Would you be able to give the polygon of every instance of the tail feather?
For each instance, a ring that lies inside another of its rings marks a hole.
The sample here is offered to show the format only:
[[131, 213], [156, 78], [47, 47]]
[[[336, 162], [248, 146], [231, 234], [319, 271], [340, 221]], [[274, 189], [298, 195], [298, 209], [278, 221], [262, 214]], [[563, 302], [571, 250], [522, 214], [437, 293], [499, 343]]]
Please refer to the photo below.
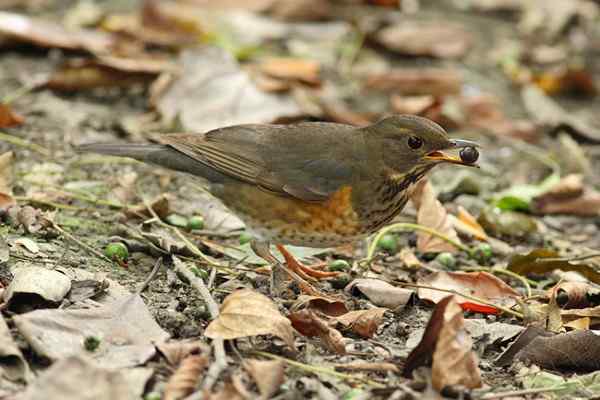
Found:
[[147, 163], [156, 165], [170, 169], [191, 174], [202, 177], [212, 182], [222, 182], [226, 177], [221, 173], [201, 162], [167, 145], [155, 144], [124, 144], [102, 143], [82, 145], [78, 147], [77, 151], [82, 153], [87, 152], [131, 158]]

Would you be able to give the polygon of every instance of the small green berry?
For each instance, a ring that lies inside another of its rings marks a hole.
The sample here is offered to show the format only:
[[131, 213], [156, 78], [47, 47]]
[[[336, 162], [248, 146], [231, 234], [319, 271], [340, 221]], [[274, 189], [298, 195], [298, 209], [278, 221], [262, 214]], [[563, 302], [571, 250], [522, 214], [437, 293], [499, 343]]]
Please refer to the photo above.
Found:
[[203, 269], [197, 268], [196, 266], [192, 266], [191, 268], [190, 266], [190, 271], [194, 273], [195, 276], [204, 280], [208, 279], [208, 273]]
[[201, 216], [193, 216], [188, 220], [187, 224], [187, 228], [191, 230], [200, 230], [204, 228], [204, 218]]
[[387, 234], [381, 237], [377, 244], [377, 247], [386, 251], [391, 254], [395, 254], [397, 252], [398, 248], [398, 243], [397, 239], [395, 235]]
[[352, 400], [356, 398], [362, 398], [362, 397], [365, 393], [364, 391], [360, 389], [354, 388], [344, 394], [342, 398], [344, 400]]
[[339, 274], [339, 275], [328, 280], [333, 289], [341, 290], [345, 288], [351, 281], [351, 276], [347, 273], [343, 272]]
[[161, 400], [162, 398], [161, 394], [158, 392], [153, 391], [148, 393], [144, 396], [144, 400]]
[[105, 249], [105, 254], [109, 259], [117, 261], [123, 261], [127, 259], [129, 255], [128, 249], [126, 245], [120, 242], [114, 242], [108, 244]]
[[100, 345], [101, 341], [98, 337], [94, 336], [86, 336], [83, 344], [86, 351], [92, 352], [96, 351]]
[[475, 259], [481, 263], [483, 264], [487, 264], [491, 259], [493, 255], [492, 247], [487, 243], [481, 243], [475, 248], [474, 255]]
[[350, 269], [350, 264], [345, 260], [340, 259], [332, 261], [327, 268], [331, 271], [344, 271]]
[[174, 226], [182, 228], [186, 228], [188, 225], [188, 219], [180, 215], [176, 214], [169, 214], [165, 219], [166, 222], [171, 225]]
[[451, 269], [455, 267], [456, 265], [456, 260], [454, 256], [451, 253], [447, 252], [443, 252], [439, 254], [438, 254], [434, 260], [446, 267]]
[[245, 231], [241, 233], [239, 237], [239, 244], [242, 245], [243, 245], [252, 241], [253, 237], [252, 235]]

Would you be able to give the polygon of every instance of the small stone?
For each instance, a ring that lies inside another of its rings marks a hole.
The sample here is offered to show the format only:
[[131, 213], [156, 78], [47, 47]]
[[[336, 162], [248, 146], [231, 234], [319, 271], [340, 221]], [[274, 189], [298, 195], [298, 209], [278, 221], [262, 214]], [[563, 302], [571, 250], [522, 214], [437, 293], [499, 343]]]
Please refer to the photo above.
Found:
[[474, 163], [478, 160], [479, 154], [478, 150], [474, 147], [466, 147], [461, 150], [459, 154], [462, 161], [469, 164], [473, 164]]

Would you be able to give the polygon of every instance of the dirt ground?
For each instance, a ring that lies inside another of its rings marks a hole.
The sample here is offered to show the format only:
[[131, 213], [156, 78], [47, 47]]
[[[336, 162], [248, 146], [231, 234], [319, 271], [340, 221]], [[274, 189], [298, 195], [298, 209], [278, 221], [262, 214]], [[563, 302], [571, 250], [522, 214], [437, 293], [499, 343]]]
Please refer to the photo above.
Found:
[[[149, 312], [174, 343], [196, 339], [208, 346], [211, 342], [204, 334], [212, 318], [204, 297], [175, 272], [167, 253], [178, 253], [188, 265], [209, 272], [205, 278], [217, 305], [238, 288], [249, 288], [269, 296], [269, 274], [256, 272], [257, 264], [227, 256], [227, 248], [239, 248], [240, 229], [230, 230], [210, 221], [228, 216], [205, 192], [200, 182], [186, 175], [128, 160], [77, 154], [74, 147], [91, 142], [142, 141], [174, 127], [161, 121], [149, 104], [150, 88], [145, 82], [133, 85], [64, 91], [41, 87], [24, 93], [9, 105], [25, 119], [22, 125], [0, 129], [19, 141], [0, 139], [0, 154], [14, 152], [10, 190], [20, 208], [28, 205], [47, 214], [61, 230], [49, 226], [35, 232], [5, 219], [0, 231], [10, 251], [10, 259], [0, 262], [2, 282], [8, 288], [16, 266], [76, 269], [99, 273], [133, 293], [146, 280], [160, 258], [165, 263], [140, 295]], [[518, 73], [532, 73], [531, 83], [553, 68], [527, 61], [534, 49], [560, 49], [568, 54], [551, 65], [559, 69], [579, 67], [597, 87], [600, 70], [600, 17], [577, 15], [551, 39], [521, 33], [519, 11], [480, 11], [459, 8], [460, 1], [419, 1], [419, 12], [412, 14], [355, 1], [338, 8], [325, 19], [346, 21], [367, 31], [378, 21], [432, 21], [463, 26], [473, 44], [464, 56], [455, 58], [398, 55], [367, 34], [355, 61], [355, 70], [376, 71], [382, 58], [387, 64], [380, 69], [434, 67], [458, 71], [462, 80], [459, 96], [480, 93], [494, 96], [493, 106], [474, 106], [465, 112], [480, 116], [501, 113], [501, 120], [480, 118], [478, 124], [451, 120], [453, 103], [447, 101], [427, 116], [437, 115], [453, 136], [481, 142], [479, 168], [470, 178], [474, 190], [449, 186], [459, 175], [459, 168], [444, 165], [429, 176], [446, 210], [455, 215], [460, 205], [481, 220], [497, 194], [518, 184], [537, 184], [550, 174], [548, 158], [563, 177], [573, 173], [582, 175], [586, 193], [600, 190], [600, 98], [559, 89], [550, 96], [570, 115], [591, 121], [592, 134], [567, 121], [549, 120], [524, 106], [522, 91], [525, 85], [505, 70], [510, 47], [519, 47], [523, 58]], [[264, 352], [287, 359], [283, 385], [268, 398], [308, 398], [485, 398], [487, 392], [505, 392], [544, 387], [526, 382], [525, 376], [544, 370], [566, 379], [590, 369], [537, 367], [525, 359], [500, 368], [494, 360], [512, 343], [513, 336], [486, 334], [473, 338], [472, 352], [477, 355], [483, 389], [467, 389], [460, 383], [439, 393], [431, 387], [430, 369], [419, 370], [411, 380], [399, 374], [432, 314], [433, 304], [414, 295], [404, 306], [386, 310], [371, 339], [341, 327], [345, 354], [335, 353], [322, 339], [296, 334], [297, 352], [292, 352], [280, 337], [257, 335], [226, 342], [228, 365], [216, 380], [211, 398], [253, 398], [260, 391], [241, 366], [246, 359], [272, 360]], [[526, 254], [538, 247], [555, 251], [558, 258], [597, 253], [600, 248], [600, 211], [583, 216], [571, 211], [556, 213], [516, 212], [525, 219], [506, 224], [493, 220], [481, 224], [492, 240], [493, 256], [483, 263], [462, 252], [453, 253], [454, 265], [416, 249], [418, 232], [397, 233], [398, 249], [412, 249], [422, 267], [408, 268], [402, 252], [378, 250], [376, 261], [366, 268], [357, 263], [366, 256], [367, 243], [321, 252], [315, 257], [328, 263], [340, 258], [350, 263], [343, 280], [319, 282], [317, 287], [329, 295], [342, 296], [348, 310], [366, 310], [377, 306], [366, 296], [343, 291], [346, 282], [365, 277], [395, 282], [419, 283], [433, 271], [461, 271], [505, 269], [513, 254]], [[49, 75], [62, 63], [86, 53], [8, 41], [0, 51], [0, 96], [16, 93], [33, 80]], [[227, 269], [218, 271], [188, 251], [170, 229], [146, 216], [142, 219], [126, 216], [126, 204], [139, 205], [163, 195], [169, 196], [169, 211], [187, 218], [201, 214], [208, 223], [201, 231], [182, 230], [191, 242]], [[329, 64], [321, 78], [356, 116], [374, 120], [390, 111], [389, 92], [356, 88], [365, 82], [351, 74], [344, 76]], [[146, 399], [159, 398], [176, 368], [158, 353], [144, 364], [154, 372], [142, 392]], [[29, 366], [38, 374], [59, 360], [41, 356], [20, 334], [11, 319], [19, 311], [9, 308], [3, 314]], [[12, 7], [6, 10], [58, 22], [79, 2], [47, 0], [28, 8]], [[528, 322], [513, 315], [466, 310], [464, 319], [524, 327]], [[560, 280], [570, 279], [558, 273], [524, 273], [540, 298]], [[589, 398], [600, 395], [588, 387], [565, 395], [552, 390], [550, 380], [544, 393], [515, 393], [512, 398]], [[135, 13], [141, 5], [133, 1], [94, 2], [104, 13]], [[126, 242], [130, 255], [123, 265], [101, 258], [108, 244]], [[339, 367], [357, 362], [394, 364], [398, 370], [357, 371]], [[272, 299], [284, 316], [291, 312], [299, 292], [295, 291]], [[514, 128], [494, 130], [492, 125], [521, 119], [534, 125], [527, 135]], [[500, 273], [496, 275], [525, 296], [520, 278]], [[22, 382], [1, 387], [4, 396], [21, 395], [24, 386]], [[344, 121], [326, 110], [301, 119]], [[414, 222], [419, 212], [410, 204], [397, 221]], [[595, 308], [597, 281], [591, 278], [588, 309]], [[33, 239], [38, 251], [14, 243], [25, 238]], [[247, 393], [229, 392], [232, 380], [246, 387]], [[480, 243], [460, 233], [463, 242], [475, 248]], [[599, 207], [597, 196], [581, 207]], [[599, 258], [591, 258], [588, 265], [596, 272]], [[567, 148], [559, 138], [562, 133], [569, 136]], [[573, 162], [580, 155], [586, 162]]]

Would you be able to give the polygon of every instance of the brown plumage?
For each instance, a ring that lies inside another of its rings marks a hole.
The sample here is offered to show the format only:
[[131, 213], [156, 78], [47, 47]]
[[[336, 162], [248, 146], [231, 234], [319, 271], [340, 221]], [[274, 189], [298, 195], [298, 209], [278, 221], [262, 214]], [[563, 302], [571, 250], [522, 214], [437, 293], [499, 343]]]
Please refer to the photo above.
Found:
[[[440, 126], [424, 118], [412, 116], [392, 116], [364, 128], [341, 124], [310, 122], [288, 125], [271, 125], [251, 124], [227, 127], [200, 134], [167, 134], [159, 139], [160, 144], [95, 144], [83, 146], [79, 150], [129, 157], [205, 178], [210, 184], [211, 192], [243, 220], [256, 238], [253, 247], [259, 255], [273, 261], [268, 249], [269, 242], [314, 247], [329, 247], [352, 242], [374, 232], [394, 218], [407, 202], [407, 190], [433, 167], [442, 162], [471, 165], [459, 158], [443, 154], [443, 150], [475, 146], [472, 142], [450, 139]], [[285, 254], [290, 267], [319, 276], [323, 273], [313, 273]]]

